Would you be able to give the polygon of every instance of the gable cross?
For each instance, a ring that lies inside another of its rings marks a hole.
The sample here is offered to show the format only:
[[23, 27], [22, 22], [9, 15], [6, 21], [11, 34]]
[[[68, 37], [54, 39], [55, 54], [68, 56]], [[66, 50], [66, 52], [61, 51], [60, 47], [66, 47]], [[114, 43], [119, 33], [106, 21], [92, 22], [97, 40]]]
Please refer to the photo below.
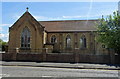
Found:
[[29, 9], [27, 6], [26, 10], [28, 13], [28, 9]]

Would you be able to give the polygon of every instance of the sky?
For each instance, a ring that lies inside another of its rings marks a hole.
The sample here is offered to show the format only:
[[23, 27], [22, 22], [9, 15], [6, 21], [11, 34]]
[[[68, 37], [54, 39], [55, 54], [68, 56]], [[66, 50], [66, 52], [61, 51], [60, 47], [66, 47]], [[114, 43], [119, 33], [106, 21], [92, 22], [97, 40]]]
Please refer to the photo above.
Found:
[[19, 18], [21, 16], [25, 13], [26, 7], [30, 8], [27, 10], [34, 16], [36, 20], [41, 21], [59, 20], [82, 20], [97, 19], [101, 18], [102, 15], [104, 15], [104, 17], [113, 13], [113, 12], [118, 10], [118, 4], [117, 0], [116, 2], [11, 2], [7, 1], [9, 2], [4, 2], [0, 3], [2, 10], [0, 14], [2, 17], [2, 23], [0, 25], [0, 38], [5, 41], [7, 42], [9, 38], [9, 27], [11, 27]]

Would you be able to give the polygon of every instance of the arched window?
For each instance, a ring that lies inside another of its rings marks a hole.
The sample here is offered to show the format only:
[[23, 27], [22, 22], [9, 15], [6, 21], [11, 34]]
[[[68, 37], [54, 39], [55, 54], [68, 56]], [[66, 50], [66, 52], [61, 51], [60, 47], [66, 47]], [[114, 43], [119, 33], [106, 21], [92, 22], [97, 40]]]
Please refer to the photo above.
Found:
[[55, 35], [54, 34], [51, 38], [51, 43], [54, 43], [52, 44], [57, 43], [57, 40]]
[[66, 38], [66, 48], [71, 48], [71, 37], [68, 35]]
[[86, 46], [86, 37], [84, 36], [83, 35], [80, 39], [80, 43], [81, 47], [80, 45], [81, 48], [86, 48], [87, 44]]
[[21, 48], [30, 48], [30, 32], [28, 28], [26, 27], [25, 27], [22, 32], [21, 35]]

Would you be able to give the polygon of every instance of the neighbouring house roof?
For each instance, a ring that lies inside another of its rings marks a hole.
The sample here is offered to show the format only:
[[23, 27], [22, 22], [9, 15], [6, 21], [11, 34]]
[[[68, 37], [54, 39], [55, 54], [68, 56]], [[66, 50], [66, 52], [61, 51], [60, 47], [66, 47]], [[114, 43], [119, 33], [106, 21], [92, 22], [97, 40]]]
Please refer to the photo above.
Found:
[[44, 26], [46, 31], [49, 32], [65, 32], [70, 31], [68, 32], [79, 31], [96, 31], [97, 30], [96, 25], [96, 24], [98, 21], [99, 20], [65, 20], [61, 21], [40, 21], [38, 22]]

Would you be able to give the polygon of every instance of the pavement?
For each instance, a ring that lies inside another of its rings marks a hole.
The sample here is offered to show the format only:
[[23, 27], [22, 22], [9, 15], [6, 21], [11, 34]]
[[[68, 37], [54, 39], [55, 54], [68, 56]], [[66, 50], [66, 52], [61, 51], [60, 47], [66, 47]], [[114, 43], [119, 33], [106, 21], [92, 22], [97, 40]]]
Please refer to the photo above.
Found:
[[66, 68], [81, 69], [97, 69], [112, 70], [120, 70], [120, 65], [116, 65], [104, 64], [96, 64], [82, 63], [73, 63], [75, 64], [71, 63], [57, 63], [43, 62], [24, 62], [12, 61], [6, 62], [8, 61], [0, 61], [0, 65], [5, 66], [25, 66], [29, 67], [27, 66], [32, 67], [45, 67], [60, 68]]

